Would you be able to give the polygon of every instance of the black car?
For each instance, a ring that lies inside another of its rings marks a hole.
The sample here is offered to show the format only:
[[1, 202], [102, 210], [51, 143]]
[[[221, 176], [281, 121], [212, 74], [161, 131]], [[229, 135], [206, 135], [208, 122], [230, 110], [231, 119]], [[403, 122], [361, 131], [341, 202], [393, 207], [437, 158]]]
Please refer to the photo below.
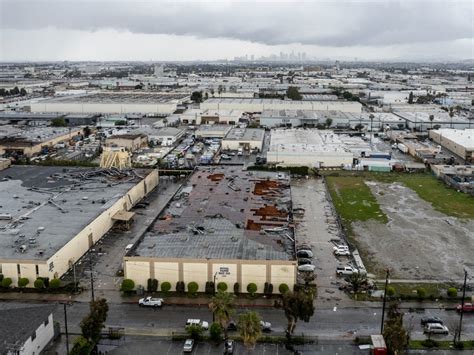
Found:
[[237, 326], [236, 322], [232, 321], [231, 320], [228, 324], [227, 329], [229, 331], [235, 331], [237, 330]]
[[430, 323], [443, 324], [443, 322], [439, 317], [435, 317], [427, 316], [429, 317], [425, 317], [421, 318], [421, 324], [424, 325]]
[[299, 258], [298, 261], [298, 265], [304, 265], [311, 264], [313, 263], [311, 259], [305, 258]]

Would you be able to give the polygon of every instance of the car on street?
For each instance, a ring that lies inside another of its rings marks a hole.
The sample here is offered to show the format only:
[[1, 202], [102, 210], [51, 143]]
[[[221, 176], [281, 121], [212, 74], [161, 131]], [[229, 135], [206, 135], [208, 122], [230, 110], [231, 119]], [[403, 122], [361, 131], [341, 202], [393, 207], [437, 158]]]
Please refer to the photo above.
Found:
[[464, 314], [466, 312], [474, 312], [474, 304], [470, 303], [464, 303], [464, 304], [463, 308], [461, 304], [459, 304], [456, 308], [456, 310], [460, 313], [462, 308]]
[[261, 329], [264, 332], [271, 332], [271, 324], [270, 322], [266, 322], [262, 320], [260, 321]]
[[222, 160], [230, 160], [232, 159], [231, 156], [230, 156], [227, 154], [222, 154], [221, 157]]
[[348, 249], [344, 248], [338, 248], [333, 251], [334, 255], [339, 256], [350, 256], [350, 251]]
[[183, 352], [188, 353], [192, 352], [194, 347], [194, 340], [192, 339], [186, 339], [184, 344], [183, 347]]
[[307, 264], [305, 265], [301, 265], [297, 267], [298, 271], [305, 272], [314, 272], [315, 270], [315, 265]]
[[358, 271], [357, 269], [352, 267], [353, 266], [340, 266], [336, 268], [336, 274], [339, 276], [349, 276], [353, 274], [358, 273]]
[[305, 258], [300, 258], [298, 259], [298, 263], [299, 267], [301, 265], [306, 265], [313, 264], [313, 261], [311, 259]]
[[208, 330], [209, 328], [209, 323], [206, 321], [202, 321], [199, 319], [188, 319], [186, 323], [186, 327], [193, 325], [199, 325], [203, 328], [201, 329]]
[[449, 329], [445, 326], [443, 324], [435, 323], [427, 323], [424, 328], [424, 333], [431, 334], [449, 334]]
[[420, 321], [421, 325], [423, 325], [423, 326], [429, 323], [434, 323], [443, 324], [443, 321], [438, 317], [426, 316], [428, 317], [422, 317]]
[[341, 244], [340, 245], [336, 245], [333, 247], [333, 251], [340, 250], [349, 250], [349, 247], [347, 245]]
[[224, 354], [233, 354], [235, 346], [234, 345], [234, 341], [232, 340], [226, 340], [224, 343]]
[[227, 330], [230, 331], [235, 331], [239, 328], [237, 328], [237, 323], [234, 321], [230, 321], [227, 326]]
[[140, 299], [138, 303], [140, 307], [162, 307], [163, 303], [163, 299], [161, 298], [153, 298], [149, 296], [150, 297], [142, 298]]

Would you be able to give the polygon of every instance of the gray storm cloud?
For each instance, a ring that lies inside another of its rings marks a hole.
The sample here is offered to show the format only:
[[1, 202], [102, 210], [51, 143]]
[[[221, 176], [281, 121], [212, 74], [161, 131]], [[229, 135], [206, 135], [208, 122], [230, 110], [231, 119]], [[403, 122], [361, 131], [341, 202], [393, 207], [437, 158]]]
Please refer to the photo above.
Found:
[[7, 29], [38, 29], [52, 26], [61, 29], [92, 31], [108, 28], [146, 34], [191, 35], [202, 38], [221, 38], [241, 40], [270, 45], [280, 45], [296, 43], [335, 47], [399, 45], [426, 42], [452, 41], [473, 38], [473, 6], [471, 1], [429, 1], [425, 0], [399, 1], [339, 1], [293, 2], [289, 3], [275, 2], [256, 3], [252, 2], [225, 3], [209, 2], [180, 2], [88, 1], [46, 1], [1, 0], [0, 27]]

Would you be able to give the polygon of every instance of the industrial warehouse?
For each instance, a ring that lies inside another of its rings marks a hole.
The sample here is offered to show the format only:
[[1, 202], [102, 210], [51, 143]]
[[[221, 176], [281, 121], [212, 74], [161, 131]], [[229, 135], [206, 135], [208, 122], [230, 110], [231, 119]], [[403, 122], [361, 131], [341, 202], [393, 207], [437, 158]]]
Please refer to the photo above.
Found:
[[74, 168], [26, 166], [14, 166], [0, 172], [0, 199], [2, 203], [0, 207], [1, 222], [0, 227], [0, 273], [6, 278], [11, 278], [15, 286], [21, 277], [29, 280], [27, 287], [33, 287], [33, 283], [38, 277], [59, 278], [117, 223], [127, 224], [133, 220], [133, 213], [129, 211], [133, 206], [156, 187], [158, 183], [158, 171], [138, 171], [130, 170], [126, 171]]
[[125, 278], [132, 279], [137, 287], [146, 287], [148, 279], [157, 279], [159, 283], [168, 282], [174, 287], [180, 281], [185, 283], [196, 282], [199, 286], [199, 291], [203, 292], [207, 282], [225, 283], [228, 289], [239, 287], [241, 292], [247, 292], [247, 284], [254, 283], [257, 287], [257, 293], [263, 293], [265, 283], [272, 283], [277, 291], [281, 284], [292, 286], [296, 281], [296, 261], [294, 257], [294, 237], [289, 223], [291, 204], [289, 181], [286, 177], [281, 176], [277, 179], [273, 173], [249, 172], [227, 167], [201, 168], [195, 172], [160, 216], [158, 220], [124, 258]]
[[39, 101], [31, 104], [31, 112], [56, 113], [56, 112], [71, 113], [93, 113], [114, 114], [140, 113], [147, 114], [168, 115], [173, 113], [179, 104], [188, 99], [190, 95], [184, 94], [146, 93], [115, 93], [102, 92], [96, 93], [53, 98], [53, 99]]

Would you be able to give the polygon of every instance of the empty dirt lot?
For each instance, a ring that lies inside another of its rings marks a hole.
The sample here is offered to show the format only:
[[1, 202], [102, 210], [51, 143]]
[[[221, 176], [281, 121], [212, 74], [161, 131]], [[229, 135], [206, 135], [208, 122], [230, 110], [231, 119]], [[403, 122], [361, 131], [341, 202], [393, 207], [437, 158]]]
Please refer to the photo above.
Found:
[[427, 202], [423, 200], [411, 189], [398, 182], [386, 183], [371, 181], [366, 181], [377, 201], [381, 210], [388, 216], [388, 224], [371, 219], [364, 221], [353, 221], [352, 228], [359, 248], [364, 249], [380, 268], [390, 267], [393, 277], [405, 279], [462, 280], [464, 267], [472, 274], [474, 270], [474, 220], [451, 217], [437, 211]]

